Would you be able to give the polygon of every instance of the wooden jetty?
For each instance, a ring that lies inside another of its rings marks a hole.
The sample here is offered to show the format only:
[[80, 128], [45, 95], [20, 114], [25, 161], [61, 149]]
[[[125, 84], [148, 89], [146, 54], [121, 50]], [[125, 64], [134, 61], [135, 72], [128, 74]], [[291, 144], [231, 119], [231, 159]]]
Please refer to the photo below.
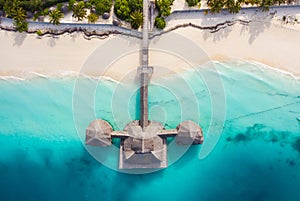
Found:
[[140, 120], [136, 120], [128, 123], [122, 131], [113, 131], [109, 123], [103, 120], [99, 119], [92, 121], [86, 130], [86, 144], [90, 146], [111, 146], [112, 142], [112, 138], [117, 138], [121, 139], [119, 157], [119, 169], [150, 168], [164, 168], [168, 166], [167, 157], [167, 138], [171, 137], [176, 139], [176, 143], [180, 145], [184, 145], [199, 144], [203, 143], [203, 136], [202, 129], [195, 123], [189, 120], [181, 123], [175, 129], [165, 130], [161, 123], [153, 121], [149, 121], [148, 116], [148, 85], [154, 69], [148, 65], [149, 28], [151, 29], [153, 25], [148, 21], [153, 22], [153, 16], [149, 17], [149, 9], [152, 14], [154, 4], [152, 1], [149, 8], [149, 0], [143, 0], [143, 35], [141, 47], [141, 66], [137, 68], [137, 75], [140, 79]]

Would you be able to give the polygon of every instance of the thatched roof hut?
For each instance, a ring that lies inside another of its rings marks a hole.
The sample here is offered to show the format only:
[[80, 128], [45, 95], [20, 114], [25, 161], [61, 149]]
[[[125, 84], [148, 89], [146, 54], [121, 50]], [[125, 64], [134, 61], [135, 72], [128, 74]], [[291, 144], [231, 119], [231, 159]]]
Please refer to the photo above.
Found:
[[34, 14], [32, 12], [28, 11], [26, 13], [26, 18], [30, 19], [33, 18]]
[[167, 149], [166, 140], [157, 135], [163, 127], [160, 122], [149, 122], [149, 124], [146, 128], [142, 129], [138, 121], [132, 121], [125, 126], [124, 131], [128, 133], [130, 137], [121, 140], [119, 168], [121, 169], [142, 168], [162, 168], [167, 167]]
[[92, 13], [97, 14], [96, 9], [95, 8], [91, 8], [90, 11]]
[[60, 12], [63, 12], [65, 14], [69, 11], [68, 6], [69, 5], [63, 5], [60, 10], [62, 11]]
[[120, 26], [121, 25], [121, 21], [118, 19], [113, 19], [113, 22], [112, 22], [114, 26]]
[[110, 13], [106, 12], [104, 12], [102, 16], [103, 19], [109, 19], [110, 15]]
[[112, 128], [109, 123], [101, 119], [96, 119], [90, 123], [86, 130], [86, 143], [87, 145], [96, 146], [110, 146], [112, 141], [111, 136]]
[[198, 144], [202, 144], [203, 142], [203, 133], [201, 127], [199, 126], [195, 123], [192, 121], [188, 120], [179, 124], [176, 128], [178, 132], [176, 139], [177, 144], [183, 145]]
[[167, 166], [166, 149], [167, 151], [166, 145], [166, 141], [158, 136], [147, 139], [142, 139], [130, 137], [122, 141], [121, 146], [119, 169], [144, 168], [163, 168]]
[[43, 16], [38, 16], [38, 22], [44, 22], [45, 17]]

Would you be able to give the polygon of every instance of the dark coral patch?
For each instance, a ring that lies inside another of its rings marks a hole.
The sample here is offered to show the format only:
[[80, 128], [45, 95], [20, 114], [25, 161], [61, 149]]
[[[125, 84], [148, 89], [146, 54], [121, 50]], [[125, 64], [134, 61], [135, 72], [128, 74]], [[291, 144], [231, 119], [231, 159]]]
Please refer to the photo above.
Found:
[[295, 166], [296, 164], [297, 163], [293, 160], [287, 159], [286, 162], [289, 166]]
[[300, 138], [296, 139], [297, 140], [293, 143], [293, 147], [300, 155]]
[[250, 139], [247, 135], [243, 134], [237, 134], [234, 138], [234, 140], [232, 141], [238, 142], [245, 141], [249, 141]]

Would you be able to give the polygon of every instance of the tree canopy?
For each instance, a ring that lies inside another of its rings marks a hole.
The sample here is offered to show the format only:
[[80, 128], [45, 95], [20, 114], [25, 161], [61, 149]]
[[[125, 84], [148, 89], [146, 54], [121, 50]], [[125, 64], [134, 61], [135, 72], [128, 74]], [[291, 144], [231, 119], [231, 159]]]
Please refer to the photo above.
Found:
[[137, 29], [143, 24], [143, 13], [141, 11], [137, 10], [133, 12], [132, 12], [130, 16], [130, 19], [132, 28]]
[[114, 11], [118, 18], [122, 19], [120, 20], [125, 20], [130, 22], [132, 27], [132, 28], [137, 29], [142, 25], [143, 17], [142, 11], [143, 9], [143, 1], [141, 0], [116, 0], [114, 6]]
[[91, 13], [87, 16], [87, 18], [89, 23], [95, 23], [98, 19], [99, 18], [97, 14]]
[[73, 11], [73, 15], [71, 15], [79, 20], [77, 21], [81, 21], [86, 17], [87, 13], [87, 10], [86, 12], [84, 1], [80, 1], [80, 2], [74, 4], [72, 9]]
[[[59, 24], [60, 20], [64, 15], [56, 10], [64, 10], [66, 10], [62, 3], [63, 2], [69, 1], [69, 10], [73, 10], [73, 17], [77, 18], [80, 21], [87, 17], [87, 18], [90, 23], [94, 23], [98, 20], [98, 16], [111, 11], [112, 4], [114, 3], [114, 12], [118, 18], [127, 22], [130, 22], [132, 28], [137, 29], [142, 25], [143, 12], [143, 0], [91, 0], [87, 1], [79, 0], [0, 0], [0, 9], [5, 11], [6, 16], [13, 19], [17, 30], [22, 31], [27, 30], [26, 12], [29, 11], [34, 13], [34, 20], [38, 19], [41, 16], [45, 16], [49, 14], [52, 23]], [[270, 6], [293, 2], [296, 0], [205, 0], [211, 13], [219, 13], [222, 9], [226, 9], [231, 13], [238, 13], [243, 5], [254, 5], [260, 7], [262, 11], [269, 11]], [[156, 9], [158, 14], [155, 20], [155, 26], [161, 29], [166, 26], [165, 18], [171, 14], [171, 7], [174, 0], [155, 0]], [[191, 6], [200, 5], [200, 0], [185, 0], [188, 5]], [[57, 9], [49, 13], [49, 7], [57, 5]], [[87, 16], [87, 12], [89, 9], [91, 14]]]
[[16, 0], [12, 1], [7, 1], [4, 6], [5, 10], [6, 10], [6, 14], [14, 20], [14, 25], [16, 28], [16, 30], [20, 32], [27, 31], [28, 27], [28, 23], [26, 21], [26, 12], [20, 5], [20, 1]]
[[166, 24], [165, 20], [163, 19], [165, 18], [160, 17], [156, 17], [155, 20], [155, 25], [158, 29], [162, 29], [165, 28]]
[[158, 14], [159, 18], [161, 16], [165, 17], [170, 15], [171, 13], [171, 5], [173, 4], [174, 0], [156, 0], [155, 3], [157, 8], [159, 12], [159, 16]]
[[189, 7], [190, 6], [195, 6], [202, 0], [185, 0]]
[[95, 9], [98, 15], [102, 15], [106, 12], [108, 12], [109, 13], [111, 9], [112, 5], [112, 0], [94, 0]]
[[117, 17], [121, 19], [121, 20], [125, 20], [129, 19], [131, 11], [129, 7], [129, 5], [128, 0], [116, 0], [114, 6], [114, 11]]
[[60, 10], [56, 9], [49, 12], [51, 13], [49, 13], [50, 23], [51, 23], [55, 25], [59, 25], [60, 23], [61, 18], [65, 17], [64, 16], [64, 15]]

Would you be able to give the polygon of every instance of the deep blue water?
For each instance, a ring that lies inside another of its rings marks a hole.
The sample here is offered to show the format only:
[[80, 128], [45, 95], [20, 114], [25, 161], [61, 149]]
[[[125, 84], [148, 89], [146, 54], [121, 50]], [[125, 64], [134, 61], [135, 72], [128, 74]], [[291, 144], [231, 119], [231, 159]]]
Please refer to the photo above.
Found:
[[[166, 169], [149, 174], [135, 175], [122, 173], [112, 170], [95, 160], [85, 149], [81, 141], [84, 129], [93, 118], [98, 117], [108, 120], [115, 129], [120, 129], [131, 119], [138, 118], [136, 93], [129, 97], [124, 107], [122, 97], [131, 91], [122, 90], [125, 94], [115, 94], [117, 83], [105, 80], [99, 81], [87, 78], [80, 78], [86, 92], [77, 97], [74, 88], [77, 79], [73, 77], [55, 78], [37, 77], [25, 80], [9, 79], [0, 79], [0, 201], [60, 201], [137, 200], [180, 200], [227, 201], [232, 200], [255, 201], [300, 201], [300, 120], [300, 85], [300, 80], [289, 75], [273, 71], [254, 63], [238, 62], [216, 63], [223, 83], [222, 89], [225, 95], [226, 116], [221, 137], [213, 151], [205, 159], [200, 159], [200, 153], [203, 146], [192, 146], [181, 158]], [[165, 124], [166, 128], [173, 128], [184, 119], [198, 119], [208, 140], [207, 132], [210, 126], [219, 120], [213, 119], [212, 110], [216, 110], [211, 97], [220, 98], [221, 91], [212, 91], [193, 73], [187, 73], [183, 75], [185, 83], [192, 89], [195, 97], [189, 97], [187, 91], [180, 87], [176, 77], [154, 83], [149, 89], [150, 119], [157, 120]], [[87, 99], [88, 89], [98, 83], [97, 88], [93, 92], [95, 104], [91, 105]], [[112, 153], [106, 156], [112, 165], [117, 162], [119, 156]], [[193, 108], [181, 115], [181, 108], [187, 108], [196, 103], [201, 116]], [[74, 98], [79, 99], [80, 109], [74, 111]], [[95, 111], [94, 116], [85, 115], [84, 111]], [[175, 94], [173, 87], [179, 90]], [[81, 122], [74, 123], [74, 118]]]

